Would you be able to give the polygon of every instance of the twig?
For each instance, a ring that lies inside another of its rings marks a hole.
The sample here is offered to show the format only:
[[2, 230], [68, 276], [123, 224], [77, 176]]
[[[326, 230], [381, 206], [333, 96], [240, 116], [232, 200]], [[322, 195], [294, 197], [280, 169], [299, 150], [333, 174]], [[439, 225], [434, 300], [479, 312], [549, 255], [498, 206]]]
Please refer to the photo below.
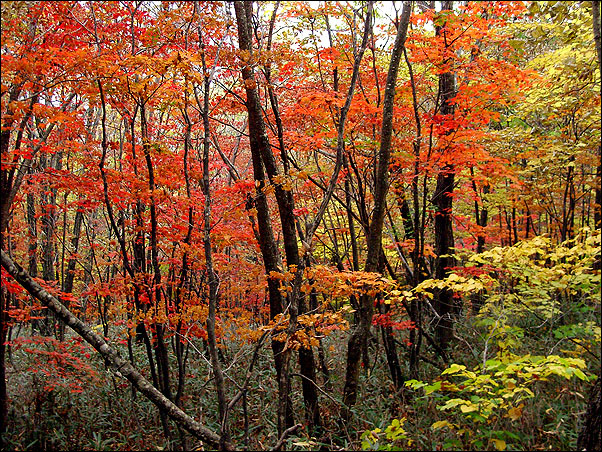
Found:
[[302, 426], [301, 422], [297, 424], [288, 428], [284, 431], [279, 439], [275, 445], [272, 449], [269, 450], [273, 451], [277, 451], [281, 448], [285, 441], [288, 436], [296, 431], [302, 427]]

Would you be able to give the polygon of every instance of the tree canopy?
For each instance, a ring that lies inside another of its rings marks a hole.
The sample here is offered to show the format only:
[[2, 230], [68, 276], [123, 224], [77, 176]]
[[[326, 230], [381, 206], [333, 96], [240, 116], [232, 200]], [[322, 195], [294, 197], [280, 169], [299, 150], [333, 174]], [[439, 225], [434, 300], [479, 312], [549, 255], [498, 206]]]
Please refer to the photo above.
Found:
[[359, 2], [137, 1], [14, 1], [2, 3], [0, 230], [2, 284], [0, 292], [0, 435], [6, 449], [81, 449], [362, 450], [600, 449], [600, 176], [600, 14], [598, 2], [450, 1]]

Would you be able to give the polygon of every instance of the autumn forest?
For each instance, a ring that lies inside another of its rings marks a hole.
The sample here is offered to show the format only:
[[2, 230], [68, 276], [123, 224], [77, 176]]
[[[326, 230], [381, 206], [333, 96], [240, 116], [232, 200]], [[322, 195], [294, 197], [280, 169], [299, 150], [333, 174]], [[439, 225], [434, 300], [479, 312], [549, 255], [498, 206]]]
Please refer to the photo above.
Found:
[[1, 6], [0, 329], [0, 450], [601, 450], [601, 322], [600, 7], [597, 1], [135, 1], [3, 1]]

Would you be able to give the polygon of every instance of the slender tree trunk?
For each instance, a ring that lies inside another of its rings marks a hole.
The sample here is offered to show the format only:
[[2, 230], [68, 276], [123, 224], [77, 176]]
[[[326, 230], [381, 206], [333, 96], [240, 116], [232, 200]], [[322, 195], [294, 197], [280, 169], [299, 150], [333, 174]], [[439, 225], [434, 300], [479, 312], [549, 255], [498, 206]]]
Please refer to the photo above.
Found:
[[[476, 222], [479, 227], [477, 242], [476, 252], [480, 254], [484, 252], [485, 246], [485, 234], [484, 229], [487, 225], [488, 219], [488, 209], [484, 203], [481, 194], [481, 200], [482, 204], [479, 209], [478, 200], [475, 200], [475, 216]], [[481, 291], [470, 295], [471, 305], [471, 311], [474, 315], [478, 314], [484, 302], [484, 295], [483, 291]], [[489, 193], [489, 185], [485, 185], [482, 190], [482, 194], [486, 194]], [[475, 196], [478, 194], [476, 184], [473, 179], [472, 183]], [[480, 262], [477, 266], [481, 266]], [[472, 167], [471, 169], [471, 175], [472, 173]]]
[[[304, 296], [300, 294], [299, 289], [303, 271], [307, 264], [306, 261], [300, 262], [295, 226], [294, 203], [291, 191], [280, 189], [280, 185], [276, 184], [276, 195], [282, 227], [287, 265], [289, 269], [294, 268], [299, 272], [293, 283], [293, 289], [290, 296], [291, 314], [290, 323], [291, 331], [297, 328], [295, 313], [299, 315], [304, 314], [307, 310]], [[321, 423], [318, 392], [316, 386], [316, 363], [312, 347], [299, 349], [298, 356], [304, 402], [306, 419], [310, 433], [315, 434], [318, 430]], [[287, 151], [284, 140], [284, 132], [276, 95], [271, 84], [271, 72], [269, 63], [265, 70], [265, 74], [268, 85], [268, 95], [276, 123], [277, 135], [283, 166], [285, 173], [289, 167]], [[261, 155], [269, 177], [272, 179], [278, 175], [272, 152]], [[276, 2], [270, 21], [268, 39], [267, 51], [271, 52], [271, 40], [279, 2]]]
[[[79, 249], [79, 244], [81, 232], [81, 228], [83, 221], [83, 210], [79, 208], [78, 209], [75, 216], [73, 228], [73, 235], [71, 241], [71, 250], [72, 256], [68, 259], [67, 273], [64, 279], [63, 292], [72, 293], [73, 289], [75, 274], [75, 269], [77, 261], [73, 254], [77, 253]], [[65, 304], [68, 309], [69, 305], [65, 303]]]
[[[119, 244], [123, 266], [128, 275], [134, 280], [138, 273], [136, 270], [136, 260], [132, 266], [127, 249], [125, 238], [125, 233], [119, 229], [118, 223], [123, 224], [122, 218], [117, 222], [116, 220], [112, 205], [109, 198], [109, 188], [105, 166], [107, 157], [108, 149], [107, 116], [106, 99], [102, 83], [99, 79], [97, 83], [99, 91], [101, 106], [101, 148], [102, 152], [99, 166], [103, 187], [103, 195], [105, 207], [109, 220], [110, 227], [116, 237]], [[152, 345], [144, 324], [140, 323], [137, 327], [137, 338], [143, 341], [146, 348], [153, 385], [157, 388], [161, 387], [156, 371], [152, 353]], [[141, 304], [140, 300], [141, 288], [139, 283], [134, 282], [134, 289], [133, 293], [135, 305], [139, 308]], [[164, 428], [167, 435], [167, 427], [165, 413], [162, 406], [158, 405]], [[135, 148], [132, 145], [133, 153]]]
[[[600, 161], [602, 154], [602, 146], [598, 145], [598, 164], [596, 172], [597, 176], [597, 180], [595, 192], [594, 226], [596, 229], [600, 229], [602, 225], [602, 196], [600, 182], [602, 179], [602, 169]], [[592, 1], [593, 25], [593, 32], [598, 61], [599, 69], [600, 73], [602, 73], [602, 56], [601, 33], [600, 3], [596, 1]], [[598, 259], [598, 269], [600, 265], [599, 263], [600, 259]]]
[[[424, 236], [424, 221], [421, 222], [421, 214], [419, 190], [420, 161], [421, 147], [423, 139], [422, 132], [422, 125], [421, 121], [417, 95], [416, 84], [411, 63], [408, 58], [406, 49], [404, 47], [404, 57], [408, 70], [412, 93], [413, 110], [416, 127], [416, 138], [413, 143], [414, 160], [413, 171], [413, 176], [411, 184], [413, 212], [413, 237], [414, 242], [411, 257], [413, 268], [413, 278], [411, 283], [415, 288], [426, 276], [426, 266], [424, 263], [423, 248]], [[421, 308], [415, 300], [412, 300], [408, 308], [408, 312], [412, 321], [414, 321], [416, 328], [410, 330], [409, 337], [410, 344], [409, 359], [409, 372], [412, 377], [416, 377], [418, 372], [420, 348], [421, 344]], [[426, 196], [426, 186], [423, 195], [423, 201]], [[427, 204], [424, 201], [423, 210]]]
[[[31, 276], [35, 278], [38, 277], [38, 240], [36, 210], [36, 205], [34, 193], [29, 192], [27, 195], [27, 218], [29, 234], [28, 255], [28, 271]], [[34, 330], [39, 328], [37, 319], [31, 321], [32, 335]], [[31, 175], [31, 168], [30, 173]]]
[[[56, 250], [56, 242], [55, 238], [57, 217], [57, 204], [56, 199], [57, 189], [46, 185], [45, 192], [41, 194], [41, 207], [42, 211], [41, 222], [41, 228], [44, 238], [42, 242], [42, 276], [45, 281], [57, 281], [57, 262], [58, 258]], [[60, 152], [51, 156], [49, 163], [45, 154], [40, 155], [40, 167], [42, 171], [48, 168], [60, 170], [62, 165], [62, 154]], [[45, 310], [44, 313], [44, 318], [39, 324], [41, 335], [48, 336], [56, 332], [52, 314]]]
[[203, 159], [202, 163], [203, 179], [202, 188], [204, 196], [203, 227], [204, 234], [203, 239], [206, 271], [208, 276], [209, 296], [208, 316], [206, 321], [211, 364], [214, 376], [217, 395], [220, 426], [220, 448], [230, 441], [227, 419], [227, 403], [223, 372], [219, 361], [216, 338], [216, 316], [218, 301], [219, 279], [214, 267], [213, 262], [211, 235], [211, 193], [209, 173], [210, 127], [209, 119], [210, 99], [209, 94], [210, 84], [209, 73], [206, 65], [204, 40], [200, 36], [202, 67], [204, 75], [202, 120], [203, 126]]
[[35, 204], [35, 198], [33, 193], [27, 193], [27, 218], [29, 233], [28, 256], [28, 271], [33, 278], [37, 277], [38, 266], [37, 255], [37, 250], [38, 246], [37, 241], [37, 224]]
[[572, 239], [574, 234], [573, 230], [574, 224], [575, 199], [574, 178], [574, 156], [571, 156], [569, 160], [569, 165], [567, 171], [566, 184], [563, 196], [562, 214], [561, 237], [561, 241], [564, 242], [565, 240]]
[[[21, 87], [13, 86], [9, 91], [7, 106], [7, 110], [3, 116], [5, 119], [2, 123], [0, 134], [0, 155], [4, 163], [0, 172], [0, 233], [4, 233], [7, 228], [10, 216], [9, 214], [12, 203], [19, 189], [24, 176], [27, 172], [33, 158], [42, 143], [53, 128], [53, 125], [48, 126], [47, 132], [39, 144], [34, 147], [31, 158], [26, 158], [19, 162], [19, 157], [15, 155], [9, 157], [9, 151], [11, 135], [14, 131], [15, 119], [13, 119], [13, 108], [21, 93]], [[14, 151], [19, 150], [21, 145], [25, 127], [32, 115], [34, 104], [38, 102], [38, 95], [34, 95], [31, 99], [31, 101], [26, 113], [17, 128], [16, 138], [14, 144]]]
[[[175, 334], [173, 340], [178, 370], [178, 381], [174, 401], [179, 407], [184, 389], [186, 378], [186, 354], [188, 349], [188, 345], [185, 346], [180, 335], [182, 331], [183, 323], [180, 319], [177, 325]], [[192, 123], [188, 114], [188, 94], [185, 97], [185, 106], [183, 110], [183, 118], [186, 125], [184, 133], [184, 148], [183, 165], [187, 200], [191, 200], [191, 189], [189, 165], [189, 156], [192, 145], [191, 141]], [[189, 264], [188, 247], [183, 254], [178, 286], [176, 287], [174, 305], [177, 313], [181, 312], [182, 297], [183, 291], [189, 289]], [[188, 210], [188, 226], [186, 235], [183, 240], [183, 244], [190, 245], [193, 231], [195, 225], [194, 220], [194, 210], [191, 204]]]
[[[455, 177], [455, 167], [451, 164], [445, 164], [438, 175], [436, 189], [433, 198], [433, 203], [436, 207], [434, 232], [435, 236], [435, 251], [436, 255], [435, 274], [436, 279], [444, 279], [448, 274], [448, 268], [455, 264], [454, 258], [450, 256], [453, 252], [454, 242], [452, 223], [453, 193]], [[437, 326], [437, 338], [441, 348], [446, 350], [453, 336], [453, 292], [448, 289], [441, 289], [437, 295], [435, 303], [435, 307], [440, 317]], [[440, 111], [442, 115], [453, 115], [454, 107], [450, 101], [455, 95], [455, 76], [451, 71], [439, 75], [439, 90], [441, 101]], [[451, 11], [453, 7], [453, 1], [442, 1], [442, 11]], [[438, 35], [445, 33], [445, 26], [436, 28]]]
[[[71, 241], [71, 248], [70, 252], [72, 253], [68, 260], [66, 276], [64, 275], [63, 280], [62, 291], [65, 293], [72, 293], [74, 284], [76, 263], [77, 263], [75, 256], [73, 254], [77, 253], [79, 249], [79, 243], [81, 231], [81, 227], [83, 222], [83, 209], [78, 208], [75, 216], [73, 228], [73, 235]], [[59, 339], [62, 340], [64, 339], [65, 324], [59, 324]], [[67, 308], [69, 308], [69, 301], [65, 299], [64, 303]]]
[[[297, 317], [305, 311], [305, 302], [299, 291], [302, 280], [305, 262], [300, 262], [295, 227], [294, 204], [291, 192], [283, 189], [276, 179], [278, 172], [265, 130], [262, 113], [251, 64], [247, 64], [242, 69], [247, 97], [247, 107], [249, 118], [249, 131], [252, 153], [257, 152], [261, 159], [259, 166], [263, 165], [274, 188], [281, 221], [285, 253], [288, 267], [296, 270], [288, 305], [289, 313], [289, 334], [293, 333], [298, 327]], [[306, 239], [309, 244], [320, 223], [336, 185], [337, 179], [341, 166], [344, 143], [342, 136], [347, 113], [349, 109], [353, 92], [359, 73], [359, 64], [367, 44], [368, 32], [365, 32], [361, 47], [356, 56], [348, 95], [345, 104], [341, 110], [338, 126], [337, 158], [331, 179], [314, 220], [307, 229]], [[315, 386], [315, 360], [311, 349], [300, 352], [299, 361], [303, 378], [302, 384], [307, 418], [311, 430], [319, 420], [318, 396]], [[251, 2], [235, 2], [235, 6], [239, 35], [240, 49], [246, 51], [251, 61], [253, 57], [251, 34]], [[289, 362], [290, 351], [286, 350], [282, 357], [283, 367], [281, 374], [282, 386], [288, 386], [285, 369]], [[371, 3], [369, 3], [369, 11], [366, 29], [371, 27]]]
[[[8, 292], [3, 283], [0, 287], [0, 448], [4, 449], [4, 433], [6, 429], [8, 402], [6, 383], [5, 361], [6, 349], [5, 345], [7, 333], [7, 319], [5, 314], [7, 308]], [[0, 250], [4, 254], [4, 230], [0, 230]], [[0, 191], [1, 198], [5, 196], [4, 189]], [[5, 222], [0, 217], [0, 224], [9, 224]], [[0, 216], [6, 214], [0, 210]]]
[[[396, 390], [402, 390], [405, 380], [398, 357], [396, 341], [393, 328], [389, 326], [384, 327], [382, 325], [380, 328], [388, 366]], [[411, 215], [407, 201], [403, 195], [397, 198], [402, 215], [402, 219], [404, 226], [406, 240], [413, 236], [413, 227]], [[400, 240], [389, 211], [387, 209], [387, 215], [393, 231], [393, 237], [396, 243]], [[390, 311], [390, 304], [379, 303], [379, 310], [381, 314], [388, 314]], [[408, 264], [406, 269], [407, 277], [407, 281], [412, 281], [414, 276]], [[413, 312], [408, 312], [412, 320]], [[381, 267], [385, 265], [384, 257]]]
[[[598, 165], [596, 171], [597, 178], [596, 179], [595, 197], [594, 216], [594, 228], [598, 230], [602, 229], [602, 191], [601, 193], [602, 169], [601, 163], [602, 155], [602, 145], [598, 144]], [[598, 1], [592, 1], [593, 25], [593, 32], [595, 45], [597, 53], [599, 70], [602, 75], [602, 55], [600, 5]], [[596, 260], [594, 263], [594, 269], [599, 270], [602, 268], [602, 258], [599, 253]]]
[[[12, 203], [19, 189], [24, 176], [33, 158], [26, 158], [19, 164], [19, 157], [14, 156], [9, 160], [10, 139], [14, 129], [15, 120], [13, 116], [15, 103], [19, 98], [21, 91], [21, 86], [12, 86], [9, 91], [6, 114], [4, 118], [0, 132], [0, 158], [3, 163], [0, 168], [0, 250], [4, 255], [5, 241], [5, 234], [8, 228]], [[1, 284], [0, 289], [0, 448], [4, 447], [3, 434], [6, 430], [8, 403], [5, 363], [6, 346], [5, 344], [8, 328], [6, 311], [10, 302], [10, 295], [5, 286]], [[38, 95], [32, 97], [30, 107], [19, 124], [14, 145], [14, 150], [18, 150], [21, 146], [24, 130], [32, 115], [33, 106], [38, 100]], [[34, 147], [32, 154], [36, 154], [43, 140], [40, 140], [40, 145]], [[54, 126], [49, 126], [47, 136]]]
[[[401, 390], [405, 381], [401, 368], [396, 348], [395, 338], [393, 334], [393, 329], [389, 326], [381, 326], [380, 328], [387, 361], [392, 380], [396, 390]], [[379, 308], [383, 314], [387, 314], [390, 310], [390, 305], [385, 304], [381, 304]]]
[[[404, 2], [402, 16], [398, 28], [389, 66], [383, 103], [383, 116], [381, 132], [381, 139], [375, 180], [374, 209], [368, 230], [367, 243], [368, 254], [364, 268], [366, 272], [377, 272], [381, 249], [381, 240], [386, 204], [386, 197], [388, 189], [388, 173], [391, 151], [391, 145], [393, 129], [393, 111], [396, 89], [397, 74], [405, 43], [411, 10], [411, 2]], [[343, 401], [347, 408], [343, 413], [343, 419], [347, 421], [350, 417], [349, 408], [355, 405], [357, 398], [360, 364], [362, 353], [367, 347], [367, 343], [373, 316], [373, 297], [363, 295], [359, 301], [358, 312], [358, 322], [348, 340], [346, 371]]]
[[[264, 153], [267, 161], [271, 152], [264, 125], [252, 67], [250, 61], [242, 67], [242, 74], [245, 85], [247, 97], [246, 101], [249, 119], [249, 135], [256, 191], [256, 196], [250, 201], [257, 210], [257, 218], [259, 243], [267, 276], [272, 272], [282, 272], [281, 263], [272, 228], [270, 214], [265, 193], [265, 176], [262, 159]], [[294, 424], [294, 419], [291, 400], [289, 395], [290, 379], [288, 368], [289, 362], [289, 354], [284, 352], [284, 344], [279, 341], [272, 340], [272, 348], [274, 356], [279, 395], [278, 412], [278, 429], [279, 435]], [[250, 15], [251, 2], [244, 2], [234, 1], [240, 49], [248, 54], [251, 59], [252, 45]], [[277, 315], [283, 313], [283, 299], [279, 289], [279, 283], [276, 279], [268, 277], [268, 290], [270, 305], [270, 318], [274, 319]], [[290, 242], [286, 243], [291, 246]]]
[[[158, 224], [156, 202], [154, 193], [156, 188], [154, 173], [154, 168], [152, 160], [150, 138], [148, 134], [148, 126], [144, 101], [140, 102], [140, 122], [143, 152], [148, 172], [148, 185], [150, 193], [150, 200], [149, 204], [151, 229], [150, 234], [150, 250], [153, 273], [153, 289], [148, 291], [149, 300], [154, 300], [152, 304], [155, 311], [160, 309], [162, 296], [161, 287], [162, 277], [158, 257], [159, 250], [157, 230]], [[157, 370], [157, 378], [160, 390], [169, 400], [173, 400], [170, 382], [170, 373], [168, 351], [165, 341], [165, 325], [154, 320], [152, 328], [154, 334], [153, 341]], [[166, 412], [161, 411], [161, 419], [165, 435], [168, 440], [171, 436], [168, 425]]]

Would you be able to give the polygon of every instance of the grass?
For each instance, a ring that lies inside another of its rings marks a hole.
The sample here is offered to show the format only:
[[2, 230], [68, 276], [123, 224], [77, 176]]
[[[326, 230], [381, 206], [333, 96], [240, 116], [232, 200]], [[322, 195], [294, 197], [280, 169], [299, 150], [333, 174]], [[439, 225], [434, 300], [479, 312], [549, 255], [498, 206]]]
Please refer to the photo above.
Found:
[[[133, 396], [129, 383], [115, 377], [105, 369], [104, 362], [88, 349], [81, 349], [81, 354], [90, 353], [89, 363], [95, 377], [63, 372], [61, 383], [49, 390], [47, 386], [57, 380], [55, 374], [31, 371], [48, 367], [51, 363], [39, 362], [45, 355], [31, 353], [32, 346], [49, 351], [53, 344], [30, 344], [30, 351], [14, 347], [7, 364], [9, 403], [8, 429], [4, 439], [9, 450], [96, 450], [193, 449], [200, 446], [191, 436], [180, 434], [172, 423], [170, 440], [164, 437], [157, 409], [141, 395]], [[412, 441], [411, 449], [428, 450], [465, 448], [471, 444], [446, 429], [432, 430], [431, 425], [439, 419], [461, 424], [459, 414], [439, 411], [435, 399], [410, 391], [396, 392], [392, 386], [381, 346], [373, 344], [371, 358], [377, 357], [370, 370], [363, 372], [354, 417], [345, 430], [341, 428], [340, 417], [346, 353], [346, 332], [337, 332], [323, 341], [331, 378], [332, 392], [320, 398], [324, 432], [320, 438], [309, 437], [305, 429], [287, 439], [285, 450], [316, 450], [323, 448], [334, 450], [360, 450], [360, 435], [366, 430], [385, 429], [392, 419], [407, 418], [405, 429]], [[487, 428], [509, 432], [508, 447], [519, 450], [574, 449], [581, 415], [585, 408], [588, 385], [581, 381], [553, 381], [537, 383], [535, 397], [526, 401], [522, 417], [514, 422], [506, 418]], [[248, 438], [245, 434], [243, 408], [241, 402], [229, 413], [233, 442], [250, 450], [264, 450], [276, 443], [276, 410], [277, 396], [271, 348], [263, 346], [249, 387], [246, 406], [249, 425]], [[216, 397], [206, 358], [199, 352], [190, 350], [185, 396], [181, 401], [185, 411], [214, 430], [218, 431]], [[480, 363], [483, 347], [484, 331], [472, 321], [458, 326], [456, 333], [461, 338], [452, 353], [454, 360], [470, 368]], [[243, 381], [252, 347], [232, 341], [222, 348], [230, 398], [238, 391], [234, 382]], [[551, 336], [547, 333], [544, 338], [526, 334], [520, 347], [535, 353], [550, 348]], [[304, 421], [300, 378], [293, 378], [291, 393], [298, 421]], [[421, 363], [418, 379], [433, 381], [442, 371], [427, 363]], [[135, 360], [147, 376], [149, 371], [143, 367], [145, 354], [141, 346], [135, 346]], [[123, 356], [128, 356], [125, 347], [114, 341]], [[81, 387], [81, 392], [71, 392], [74, 381]], [[483, 448], [490, 448], [492, 444], [482, 444]], [[229, 367], [234, 358], [238, 364]], [[319, 385], [324, 386], [320, 375]]]

